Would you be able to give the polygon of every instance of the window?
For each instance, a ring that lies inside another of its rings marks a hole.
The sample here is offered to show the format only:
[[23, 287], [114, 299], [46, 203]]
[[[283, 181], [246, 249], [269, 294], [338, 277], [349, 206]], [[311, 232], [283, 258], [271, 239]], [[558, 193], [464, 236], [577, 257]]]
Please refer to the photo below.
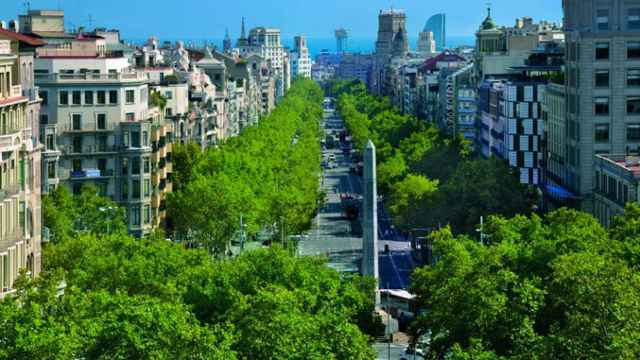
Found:
[[46, 114], [41, 114], [40, 117], [40, 124], [43, 125], [47, 125], [48, 123], [48, 115]]
[[145, 179], [144, 184], [144, 195], [145, 197], [149, 197], [151, 194], [151, 183], [150, 179]]
[[640, 8], [635, 7], [637, 8], [628, 8], [627, 11], [627, 29], [630, 30], [640, 30]]
[[132, 122], [135, 121], [135, 113], [126, 113], [126, 121]]
[[627, 114], [634, 115], [640, 115], [640, 97], [634, 96], [632, 96], [627, 98]]
[[100, 171], [102, 176], [104, 176], [106, 172], [107, 163], [107, 159], [103, 158], [99, 158], [101, 159], [98, 159], [98, 168]]
[[133, 227], [134, 226], [139, 226], [140, 224], [140, 209], [139, 207], [135, 207], [131, 209], [131, 215], [132, 219], [131, 219]]
[[47, 175], [49, 179], [55, 179], [56, 177], [56, 163], [53, 161], [51, 161], [47, 163]]
[[166, 91], [164, 95], [165, 98], [167, 99], [171, 99], [173, 98], [172, 94], [173, 95], [172, 91]]
[[82, 115], [80, 114], [73, 114], [72, 117], [72, 122], [73, 130], [81, 130], [82, 128]]
[[595, 98], [594, 101], [594, 107], [595, 115], [600, 116], [605, 116], [609, 115], [609, 98]]
[[73, 152], [76, 153], [82, 153], [82, 136], [74, 136], [72, 140], [73, 148]]
[[143, 160], [143, 165], [145, 175], [150, 173], [150, 159], [147, 157], [146, 156]]
[[166, 111], [166, 116], [171, 116], [173, 115], [172, 110], [172, 108], [166, 108], [165, 113]]
[[627, 45], [627, 55], [628, 59], [640, 59], [640, 42], [628, 42]]
[[81, 105], [81, 101], [82, 95], [81, 91], [73, 91], [72, 94], [72, 104], [75, 105]]
[[598, 9], [596, 12], [596, 17], [597, 29], [600, 30], [608, 30], [609, 28], [609, 10], [607, 9]]
[[42, 100], [42, 105], [46, 106], [47, 104], [48, 106], [48, 92], [46, 91], [41, 91], [40, 90], [39, 95]]
[[131, 147], [136, 148], [140, 148], [140, 132], [138, 131], [132, 131], [131, 134]]
[[122, 166], [121, 173], [124, 177], [125, 176], [129, 174], [128, 167], [129, 169], [128, 163], [129, 165], [129, 159], [125, 157], [126, 158], [122, 158]]
[[134, 104], [135, 102], [135, 94], [134, 90], [126, 90], [126, 103], [129, 104]]
[[114, 105], [118, 103], [118, 91], [114, 90], [110, 90], [112, 91], [109, 91], [109, 104]]
[[106, 130], [106, 114], [102, 113], [98, 114], [97, 115], [97, 129], [102, 130]]
[[627, 72], [627, 86], [632, 87], [640, 87], [640, 69], [629, 69]]
[[609, 70], [596, 70], [595, 73], [595, 87], [604, 88], [605, 88], [609, 87]]
[[46, 137], [46, 149], [49, 150], [55, 150], [54, 147], [54, 135], [52, 134], [47, 134]]
[[122, 182], [122, 199], [124, 200], [128, 200], [129, 196], [128, 185], [128, 181], [127, 179], [123, 179]]
[[74, 159], [72, 163], [72, 168], [74, 172], [78, 171], [82, 171], [82, 160], [80, 159]]
[[627, 127], [627, 140], [631, 142], [640, 142], [640, 124], [628, 124]]
[[94, 92], [92, 91], [85, 91], [85, 105], [93, 105], [94, 103]]
[[608, 60], [609, 58], [609, 43], [605, 42], [600, 42], [595, 44], [595, 56], [596, 60]]
[[69, 100], [68, 98], [69, 94], [68, 91], [60, 91], [59, 96], [59, 105], [67, 105], [69, 104]]
[[124, 147], [129, 147], [129, 133], [128, 131], [124, 131], [123, 134], [123, 143]]
[[131, 165], [132, 171], [132, 175], [139, 175], [140, 173], [140, 158], [136, 157], [131, 159], [132, 161]]
[[140, 199], [141, 191], [141, 185], [140, 180], [133, 180], [132, 183], [132, 198], [136, 200], [139, 199]]
[[98, 151], [102, 152], [106, 152], [108, 150], [107, 147], [107, 136], [103, 135], [99, 135], [101, 136], [98, 136]]
[[145, 224], [149, 224], [151, 221], [151, 209], [150, 205], [145, 205], [144, 208], [144, 220]]
[[143, 144], [142, 142], [143, 147], [145, 147], [149, 146], [149, 136], [147, 131], [143, 131]]
[[105, 105], [106, 103], [106, 92], [104, 91], [97, 91], [97, 104], [100, 105]]
[[609, 124], [596, 124], [595, 127], [595, 141], [601, 143], [605, 142], [609, 142]]

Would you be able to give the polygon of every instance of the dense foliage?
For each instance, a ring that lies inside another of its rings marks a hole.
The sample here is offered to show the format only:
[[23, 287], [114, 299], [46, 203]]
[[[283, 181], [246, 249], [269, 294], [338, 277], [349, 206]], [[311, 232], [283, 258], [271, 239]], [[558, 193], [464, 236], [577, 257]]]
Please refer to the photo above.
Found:
[[116, 234], [127, 234], [127, 229], [125, 215], [125, 211], [110, 199], [100, 196], [98, 189], [92, 186], [84, 186], [79, 196], [73, 196], [67, 187], [59, 186], [42, 199], [43, 224], [49, 229], [51, 241], [57, 242], [69, 239], [78, 234], [89, 233], [94, 235], [111, 233]]
[[[416, 228], [435, 228], [449, 223], [455, 233], [472, 233], [481, 216], [496, 214], [510, 216], [530, 213], [535, 202], [535, 195], [522, 185], [506, 164], [497, 160], [471, 160], [470, 145], [461, 137], [449, 138], [442, 136], [434, 126], [411, 116], [403, 115], [385, 99], [369, 95], [361, 82], [337, 82], [329, 89], [329, 93], [338, 97], [338, 109], [351, 133], [358, 148], [362, 148], [369, 138], [377, 146], [379, 187], [381, 193], [388, 198], [388, 205], [397, 225], [402, 229], [409, 230]], [[500, 201], [509, 198], [509, 202]]]
[[230, 139], [219, 147], [209, 149], [202, 155], [192, 155], [196, 149], [179, 149], [179, 157], [190, 160], [175, 174], [180, 188], [169, 197], [168, 206], [170, 217], [179, 234], [192, 236], [195, 242], [216, 254], [223, 254], [228, 242], [240, 228], [240, 217], [242, 216], [250, 234], [265, 229], [271, 231], [277, 239], [307, 230], [317, 209], [320, 197], [318, 184], [320, 171], [320, 124], [323, 95], [318, 85], [308, 80], [300, 80], [295, 83], [275, 110], [257, 125], [244, 130], [241, 136]]
[[0, 335], [0, 359], [158, 359], [371, 359], [369, 340], [357, 326], [373, 309], [373, 284], [360, 278], [344, 279], [320, 260], [312, 258], [295, 259], [282, 249], [258, 250], [232, 260], [214, 260], [205, 250], [189, 250], [161, 239], [134, 239], [124, 235], [98, 236], [87, 234], [63, 241], [46, 249], [46, 271], [35, 281], [22, 280], [17, 295], [0, 303], [0, 324], [4, 330]]
[[436, 266], [419, 269], [414, 275], [411, 291], [417, 295], [419, 306], [427, 310], [415, 325], [415, 333], [432, 332], [431, 353], [432, 358], [466, 359], [640, 359], [640, 276], [637, 259], [640, 254], [637, 225], [640, 220], [640, 208], [631, 205], [608, 232], [596, 220], [587, 214], [565, 209], [550, 213], [543, 218], [518, 216], [513, 218], [492, 217], [486, 227], [489, 246], [465, 236], [455, 238], [447, 228], [432, 235], [437, 261]]

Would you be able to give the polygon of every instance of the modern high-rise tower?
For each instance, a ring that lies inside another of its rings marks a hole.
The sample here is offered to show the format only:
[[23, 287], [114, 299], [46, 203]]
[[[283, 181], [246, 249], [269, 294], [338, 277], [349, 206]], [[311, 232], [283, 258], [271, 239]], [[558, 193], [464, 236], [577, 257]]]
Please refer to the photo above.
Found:
[[342, 28], [335, 30], [336, 46], [336, 50], [338, 54], [341, 54], [347, 51], [348, 51], [348, 33], [346, 29]]
[[424, 28], [423, 32], [425, 33], [432, 32], [436, 43], [436, 50], [440, 51], [444, 50], [446, 46], [446, 16], [443, 12], [432, 16], [427, 21]]
[[390, 10], [381, 10], [379, 14], [379, 20], [378, 37], [376, 43], [376, 55], [379, 57], [384, 57], [405, 56], [409, 51], [409, 43], [406, 28], [406, 16], [404, 11], [392, 9]]

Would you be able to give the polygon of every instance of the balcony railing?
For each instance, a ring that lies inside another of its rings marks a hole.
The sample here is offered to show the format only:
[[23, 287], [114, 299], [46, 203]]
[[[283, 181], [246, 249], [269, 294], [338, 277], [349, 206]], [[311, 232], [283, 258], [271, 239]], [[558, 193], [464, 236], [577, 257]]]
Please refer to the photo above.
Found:
[[12, 84], [11, 89], [10, 97], [19, 97], [23, 96], [22, 91], [22, 86], [20, 85], [13, 85]]
[[71, 179], [86, 179], [106, 177], [111, 177], [115, 175], [113, 169], [102, 170], [96, 169], [87, 169], [85, 170], [73, 170], [69, 172]]
[[106, 153], [113, 153], [118, 151], [120, 149], [116, 146], [112, 145], [105, 146], [93, 145], [89, 146], [85, 146], [79, 149], [72, 146], [66, 145], [68, 146], [61, 146], [62, 153], [66, 155], [88, 155]]
[[132, 81], [143, 81], [147, 80], [146, 74], [141, 72], [121, 72], [119, 73], [100, 74], [90, 73], [84, 73], [62, 74], [58, 73], [50, 74], [35, 74], [35, 78], [36, 82], [76, 82], [80, 81], [97, 82], [110, 82], [117, 81], [121, 82]]
[[111, 132], [115, 130], [118, 124], [112, 123], [108, 123], [102, 127], [98, 127], [98, 123], [93, 122], [82, 124], [81, 128], [74, 128], [72, 124], [63, 124], [58, 127], [61, 132], [79, 132], [77, 133], [84, 132]]
[[19, 193], [20, 189], [19, 185], [7, 185], [0, 189], [0, 201], [2, 201], [6, 199], [16, 195]]

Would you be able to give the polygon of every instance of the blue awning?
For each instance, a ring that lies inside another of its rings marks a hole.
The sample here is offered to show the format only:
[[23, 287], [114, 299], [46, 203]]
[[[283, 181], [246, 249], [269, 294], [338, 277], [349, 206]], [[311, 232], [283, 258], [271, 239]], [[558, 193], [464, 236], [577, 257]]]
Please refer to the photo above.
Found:
[[577, 199], [580, 197], [578, 196], [567, 189], [559, 185], [555, 184], [546, 184], [545, 189], [548, 194], [556, 198], [563, 199]]

